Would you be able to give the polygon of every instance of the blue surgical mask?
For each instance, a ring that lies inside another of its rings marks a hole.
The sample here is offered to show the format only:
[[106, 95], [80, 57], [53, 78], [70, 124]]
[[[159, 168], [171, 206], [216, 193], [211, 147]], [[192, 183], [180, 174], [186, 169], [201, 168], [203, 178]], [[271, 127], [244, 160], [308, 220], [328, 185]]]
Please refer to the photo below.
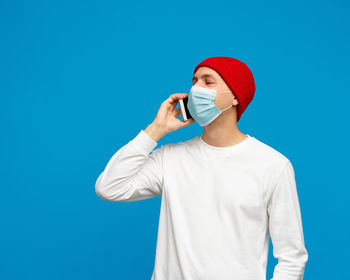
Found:
[[221, 111], [215, 104], [215, 98], [217, 93], [227, 93], [232, 91], [217, 92], [215, 89], [211, 89], [197, 86], [192, 86], [188, 97], [188, 101], [187, 106], [190, 113], [196, 122], [197, 121], [200, 126], [205, 126], [209, 124], [215, 120], [221, 113], [233, 106], [231, 105]]

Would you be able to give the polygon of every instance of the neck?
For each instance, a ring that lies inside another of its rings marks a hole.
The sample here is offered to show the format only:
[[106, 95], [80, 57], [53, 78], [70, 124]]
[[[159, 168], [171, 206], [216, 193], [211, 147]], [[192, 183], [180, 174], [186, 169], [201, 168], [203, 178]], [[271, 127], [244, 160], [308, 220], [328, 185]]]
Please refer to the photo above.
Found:
[[227, 114], [222, 113], [218, 118], [208, 125], [204, 127], [202, 138], [205, 142], [213, 146], [222, 147], [227, 147], [232, 146], [239, 143], [247, 138], [247, 135], [238, 130], [236, 119], [236, 115], [231, 114], [235, 112], [227, 112]]

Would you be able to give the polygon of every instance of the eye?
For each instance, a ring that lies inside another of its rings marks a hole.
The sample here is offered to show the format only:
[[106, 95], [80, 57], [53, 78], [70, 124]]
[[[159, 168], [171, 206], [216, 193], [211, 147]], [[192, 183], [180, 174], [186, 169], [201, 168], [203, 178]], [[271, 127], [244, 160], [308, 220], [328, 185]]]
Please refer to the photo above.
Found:
[[214, 84], [211, 82], [206, 82], [206, 84]]

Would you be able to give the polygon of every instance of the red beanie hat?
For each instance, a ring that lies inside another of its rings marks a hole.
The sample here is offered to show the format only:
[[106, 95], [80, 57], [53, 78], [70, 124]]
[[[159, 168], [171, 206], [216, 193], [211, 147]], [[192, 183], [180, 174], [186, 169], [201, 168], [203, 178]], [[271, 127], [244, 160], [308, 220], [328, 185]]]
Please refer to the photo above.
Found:
[[197, 65], [194, 70], [193, 75], [194, 75], [198, 68], [202, 66], [210, 67], [218, 73], [228, 86], [231, 90], [238, 100], [237, 115], [237, 122], [239, 121], [242, 114], [245, 110], [254, 97], [255, 89], [255, 84], [253, 75], [251, 71], [246, 64], [235, 58], [219, 56], [220, 57], [211, 57], [206, 59]]

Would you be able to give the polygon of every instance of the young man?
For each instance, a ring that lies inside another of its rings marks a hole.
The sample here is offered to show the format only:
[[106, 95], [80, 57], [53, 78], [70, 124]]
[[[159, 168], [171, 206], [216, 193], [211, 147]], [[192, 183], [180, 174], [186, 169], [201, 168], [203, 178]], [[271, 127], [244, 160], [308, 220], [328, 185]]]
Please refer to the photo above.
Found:
[[[253, 98], [255, 90], [254, 78], [248, 66], [237, 59], [226, 57], [211, 57], [201, 62], [194, 70], [193, 85], [189, 94], [183, 93], [173, 94], [162, 103], [154, 120], [145, 130], [141, 130], [138, 135], [115, 153], [97, 180], [95, 189], [98, 196], [107, 201], [128, 202], [162, 196], [155, 262], [152, 280], [265, 280], [270, 235], [273, 243], [273, 254], [279, 260], [274, 270], [273, 280], [302, 280], [308, 256], [304, 243], [301, 215], [293, 167], [289, 159], [271, 147], [252, 136], [239, 131], [237, 124], [241, 115]], [[167, 144], [155, 149], [158, 140], [168, 133], [189, 125], [196, 121], [204, 127], [203, 134], [183, 142]], [[178, 99], [189, 97], [188, 108], [194, 119], [182, 121], [177, 118], [181, 113], [176, 107]]]

